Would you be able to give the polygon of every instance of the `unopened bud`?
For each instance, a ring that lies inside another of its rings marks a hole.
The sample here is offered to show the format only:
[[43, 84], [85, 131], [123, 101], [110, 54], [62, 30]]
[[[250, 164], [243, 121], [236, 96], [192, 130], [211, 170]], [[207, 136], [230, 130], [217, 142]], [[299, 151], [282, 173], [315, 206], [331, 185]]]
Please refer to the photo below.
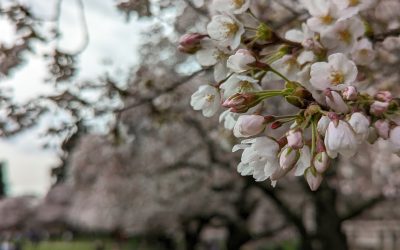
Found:
[[392, 92], [386, 91], [377, 91], [379, 92], [375, 95], [375, 99], [382, 102], [385, 102], [390, 103], [388, 102], [392, 101], [393, 97], [391, 93]]
[[265, 128], [265, 120], [263, 116], [257, 115], [243, 115], [238, 118], [233, 131], [235, 136], [238, 137], [248, 137], [256, 135], [262, 132]]
[[283, 123], [279, 121], [276, 121], [272, 123], [270, 127], [272, 128], [270, 129], [276, 129], [282, 126], [283, 124]]
[[384, 114], [388, 109], [389, 105], [389, 102], [374, 101], [370, 107], [370, 113], [371, 113], [376, 116], [380, 116]]
[[325, 133], [331, 120], [330, 119], [328, 116], [322, 116], [318, 122], [317, 126], [317, 130], [320, 135], [325, 135]]
[[239, 113], [243, 113], [247, 111], [251, 108], [257, 105], [257, 104], [262, 100], [256, 97], [258, 96], [254, 93], [237, 93], [225, 100], [222, 106], [230, 109], [231, 112]]
[[346, 87], [342, 93], [344, 101], [345, 100], [353, 101], [356, 100], [358, 96], [358, 92], [356, 88], [353, 86], [350, 86]]
[[293, 149], [299, 149], [303, 147], [304, 146], [303, 135], [302, 131], [300, 130], [289, 130], [287, 134], [288, 146]]
[[305, 172], [305, 177], [307, 182], [309, 186], [312, 191], [316, 191], [318, 189], [322, 182], [323, 178], [323, 176], [314, 169], [310, 168], [308, 168]]
[[374, 126], [378, 135], [385, 140], [389, 138], [390, 126], [389, 121], [383, 119], [376, 121], [374, 124]]
[[289, 147], [285, 147], [282, 151], [280, 155], [279, 161], [281, 168], [286, 169], [292, 169], [296, 163], [299, 158], [300, 154], [298, 150], [295, 150]]
[[349, 108], [342, 98], [339, 93], [335, 91], [328, 90], [326, 91], [325, 92], [326, 98], [326, 102], [329, 107], [335, 111], [341, 113], [347, 113], [349, 110]]
[[337, 127], [339, 123], [339, 117], [336, 113], [332, 112], [329, 112], [328, 114], [328, 118], [334, 123], [335, 127]]
[[204, 38], [208, 36], [203, 34], [197, 33], [189, 33], [184, 35], [179, 39], [179, 43], [178, 47], [179, 51], [180, 51], [184, 53], [192, 54], [194, 53], [201, 48], [200, 41]]
[[321, 152], [317, 154], [314, 159], [313, 164], [318, 173], [324, 173], [327, 169], [329, 165], [329, 158], [326, 152]]

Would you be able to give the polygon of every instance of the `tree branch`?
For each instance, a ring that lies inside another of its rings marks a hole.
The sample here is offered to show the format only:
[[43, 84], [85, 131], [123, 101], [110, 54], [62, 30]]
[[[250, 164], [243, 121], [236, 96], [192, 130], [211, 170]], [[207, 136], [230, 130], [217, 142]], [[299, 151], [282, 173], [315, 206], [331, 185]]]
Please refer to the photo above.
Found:
[[389, 31], [378, 34], [372, 36], [372, 41], [375, 42], [383, 42], [387, 37], [394, 36], [400, 36], [400, 28], [396, 29], [394, 29]]
[[304, 238], [308, 238], [308, 234], [303, 222], [301, 218], [291, 210], [289, 206], [282, 201], [277, 195], [275, 191], [265, 187], [262, 183], [258, 182], [256, 182], [251, 178], [247, 178], [247, 181], [251, 184], [259, 189], [272, 200], [279, 209], [283, 214], [288, 221], [292, 223], [296, 228], [299, 234]]
[[344, 222], [343, 221], [351, 219], [356, 217], [360, 215], [365, 211], [373, 207], [377, 204], [385, 199], [383, 195], [379, 195], [365, 202], [351, 210], [346, 213], [345, 215], [341, 216], [340, 221]]
[[115, 111], [115, 113], [119, 114], [131, 109], [153, 101], [153, 99], [154, 99], [161, 95], [161, 94], [168, 93], [174, 90], [178, 87], [188, 82], [197, 76], [206, 71], [206, 69], [202, 69], [198, 71], [197, 71], [190, 75], [174, 83], [170, 86], [165, 89], [160, 91], [152, 96], [148, 97], [139, 98], [136, 102], [130, 105], [128, 105], [120, 109]]

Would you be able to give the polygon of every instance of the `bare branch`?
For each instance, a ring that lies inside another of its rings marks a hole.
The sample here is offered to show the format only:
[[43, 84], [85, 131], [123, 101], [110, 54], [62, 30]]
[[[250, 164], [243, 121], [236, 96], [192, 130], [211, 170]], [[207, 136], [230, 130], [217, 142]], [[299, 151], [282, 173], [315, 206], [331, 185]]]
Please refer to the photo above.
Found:
[[360, 215], [367, 210], [370, 209], [379, 203], [385, 200], [384, 196], [383, 195], [379, 195], [373, 198], [372, 198], [351, 210], [341, 217], [340, 219], [342, 222], [356, 217]]

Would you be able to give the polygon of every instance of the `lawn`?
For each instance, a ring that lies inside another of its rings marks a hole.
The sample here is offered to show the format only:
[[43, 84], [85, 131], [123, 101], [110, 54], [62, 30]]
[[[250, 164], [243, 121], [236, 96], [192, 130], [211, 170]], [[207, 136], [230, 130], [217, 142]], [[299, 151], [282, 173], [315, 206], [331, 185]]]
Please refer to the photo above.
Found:
[[22, 249], [31, 250], [93, 250], [95, 249], [94, 244], [93, 242], [85, 241], [61, 242], [63, 241], [52, 241], [50, 242], [42, 242], [38, 247], [34, 247], [33, 245], [28, 244]]
[[[29, 243], [25, 244], [22, 249], [25, 250], [95, 250], [95, 241], [93, 240], [75, 240], [70, 242], [64, 241], [46, 241], [41, 243], [36, 247], [35, 247]], [[123, 247], [122, 250], [128, 250], [137, 249], [137, 245], [133, 242], [126, 242]], [[115, 247], [115, 243], [114, 243], [110, 241], [106, 241], [105, 248], [105, 250], [111, 250], [116, 249]]]

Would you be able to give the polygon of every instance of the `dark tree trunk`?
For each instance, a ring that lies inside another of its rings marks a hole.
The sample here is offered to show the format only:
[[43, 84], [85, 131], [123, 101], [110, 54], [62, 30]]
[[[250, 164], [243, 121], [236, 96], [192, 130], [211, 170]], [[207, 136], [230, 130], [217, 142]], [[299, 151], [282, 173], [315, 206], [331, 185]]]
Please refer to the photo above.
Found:
[[236, 224], [230, 224], [232, 225], [228, 225], [229, 235], [228, 239], [227, 240], [227, 249], [232, 250], [239, 250], [244, 244], [250, 240], [251, 240], [251, 237], [245, 226], [241, 227]]
[[337, 194], [335, 189], [328, 186], [325, 180], [320, 188], [314, 193], [314, 197], [316, 229], [316, 234], [315, 245], [314, 249], [327, 250], [348, 250], [346, 235], [342, 231], [341, 224], [341, 220], [337, 212], [336, 207], [336, 198]]

